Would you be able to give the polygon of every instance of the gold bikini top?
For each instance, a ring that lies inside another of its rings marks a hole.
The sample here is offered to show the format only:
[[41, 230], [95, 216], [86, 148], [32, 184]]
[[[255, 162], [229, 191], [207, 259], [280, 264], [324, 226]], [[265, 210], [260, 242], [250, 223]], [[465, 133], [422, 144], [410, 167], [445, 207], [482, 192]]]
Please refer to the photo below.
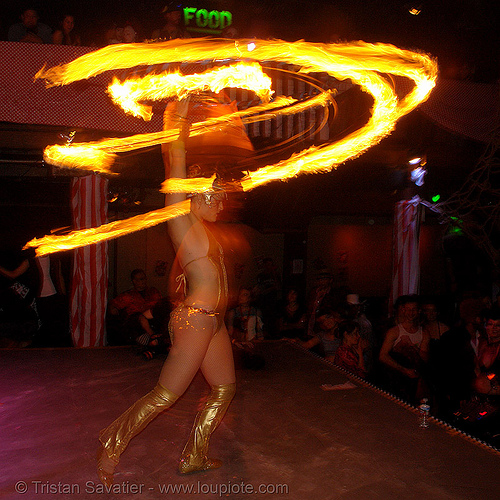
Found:
[[[204, 259], [208, 259], [217, 271], [218, 279], [218, 295], [216, 304], [214, 311], [219, 317], [219, 321], [222, 322], [226, 311], [228, 292], [228, 287], [227, 274], [224, 261], [224, 255], [222, 247], [211, 232], [204, 223], [204, 227], [209, 241], [209, 247], [206, 255], [195, 258], [183, 265], [182, 268], [185, 269], [190, 264], [196, 261]], [[185, 273], [183, 271], [176, 279], [176, 283], [178, 281], [177, 292], [183, 287], [185, 297], [187, 294], [187, 282]]]

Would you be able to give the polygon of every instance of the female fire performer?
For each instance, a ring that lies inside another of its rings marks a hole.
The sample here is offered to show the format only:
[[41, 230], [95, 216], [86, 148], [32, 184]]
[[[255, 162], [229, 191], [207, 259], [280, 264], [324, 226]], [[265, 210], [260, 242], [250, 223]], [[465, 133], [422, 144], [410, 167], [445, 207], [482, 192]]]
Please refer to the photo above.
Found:
[[[159, 414], [171, 406], [186, 391], [199, 368], [212, 389], [204, 407], [197, 415], [188, 441], [184, 448], [179, 465], [179, 472], [183, 474], [217, 468], [222, 465], [221, 461], [207, 457], [210, 436], [221, 421], [235, 393], [235, 374], [231, 344], [224, 322], [224, 317], [227, 301], [227, 282], [222, 249], [204, 222], [214, 222], [223, 207], [224, 191], [214, 186], [213, 190], [191, 197], [189, 213], [174, 219], [167, 224], [182, 269], [186, 287], [186, 298], [172, 313], [169, 325], [172, 346], [155, 388], [139, 400], [109, 426], [101, 432], [99, 437], [102, 447], [98, 453], [98, 471], [101, 481], [107, 485], [112, 485], [114, 470], [122, 453], [131, 439], [141, 431]], [[167, 170], [166, 156], [170, 158], [170, 177], [186, 178], [186, 164], [183, 138], [187, 136], [186, 127], [181, 125], [187, 114], [187, 103], [185, 99], [177, 105], [177, 116], [173, 117], [166, 113], [164, 129], [181, 126], [184, 130], [170, 148], [162, 145], [162, 152]], [[167, 198], [167, 205], [186, 200], [186, 194], [169, 194]]]

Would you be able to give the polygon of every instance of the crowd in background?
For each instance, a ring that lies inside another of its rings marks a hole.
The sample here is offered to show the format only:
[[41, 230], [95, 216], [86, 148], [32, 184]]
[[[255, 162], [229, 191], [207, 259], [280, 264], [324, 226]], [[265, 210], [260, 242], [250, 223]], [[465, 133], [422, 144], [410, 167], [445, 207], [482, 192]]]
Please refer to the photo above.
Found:
[[[306, 295], [300, 287], [284, 288], [274, 260], [263, 259], [255, 283], [240, 287], [226, 314], [226, 323], [232, 341], [237, 367], [241, 369], [266, 369], [262, 350], [266, 341], [291, 342], [311, 351], [347, 372], [379, 387], [413, 405], [426, 398], [433, 414], [463, 427], [482, 430], [487, 439], [498, 440], [500, 429], [500, 385], [498, 381], [500, 370], [500, 294], [494, 285], [490, 295], [469, 292], [457, 300], [452, 314], [441, 316], [442, 297], [401, 296], [389, 311], [384, 303], [371, 298], [363, 299], [346, 287], [335, 285], [334, 277], [326, 268], [316, 273], [314, 285]], [[0, 257], [0, 338], [2, 347], [54, 347], [71, 346], [64, 266], [64, 260], [57, 257], [34, 258], [25, 254], [15, 256], [4, 253]], [[170, 340], [168, 330], [169, 313], [176, 305], [176, 298], [162, 296], [157, 289], [148, 285], [145, 270], [136, 269], [131, 272], [132, 287], [113, 298], [108, 304], [107, 345], [130, 345], [148, 359], [168, 355]]]
[[[143, 23], [133, 16], [127, 19], [122, 16], [118, 19], [111, 20], [101, 23], [102, 32], [97, 34], [87, 32], [83, 29], [75, 15], [69, 12], [61, 13], [55, 25], [50, 26], [40, 18], [39, 11], [31, 6], [24, 9], [20, 15], [20, 21], [11, 25], [7, 29], [6, 40], [16, 42], [66, 45], [79, 46], [83, 44], [90, 46], [99, 47], [111, 44], [163, 41], [181, 38], [191, 38], [191, 34], [184, 28], [183, 5], [178, 2], [170, 2], [162, 8], [159, 13], [152, 12], [151, 16], [156, 16], [155, 22], [150, 23], [157, 26], [148, 32]], [[220, 36], [227, 38], [235, 38], [239, 35], [238, 31], [232, 24], [221, 30]]]
[[[364, 300], [347, 288], [335, 286], [333, 275], [326, 268], [317, 273], [314, 285], [307, 295], [298, 287], [283, 288], [277, 268], [272, 259], [264, 259], [255, 283], [240, 287], [233, 304], [229, 306], [225, 321], [233, 343], [238, 368], [264, 368], [264, 359], [259, 353], [265, 341], [291, 341], [325, 359], [349, 373], [374, 384], [406, 402], [416, 405], [424, 398], [429, 401], [434, 415], [466, 425], [479, 425], [479, 421], [487, 421], [500, 407], [500, 388], [497, 375], [500, 371], [500, 296], [498, 292], [491, 297], [471, 292], [462, 296], [455, 305], [454, 313], [444, 319], [440, 313], [443, 297], [400, 296], [390, 312], [379, 302], [372, 304], [373, 299]], [[160, 301], [150, 304], [144, 298], [156, 293], [149, 287], [140, 300], [143, 311], [134, 310], [130, 315], [126, 315], [128, 328], [119, 328], [122, 335], [127, 331], [127, 338], [122, 337], [118, 342], [148, 345], [149, 338], [157, 343], [158, 335], [150, 333], [149, 326], [155, 319]], [[125, 304], [124, 297], [138, 292], [132, 289], [112, 300], [110, 311], [115, 312], [117, 304]], [[165, 326], [158, 329], [163, 345], [168, 344], [168, 333]], [[166, 325], [164, 311], [161, 315], [161, 324]], [[154, 349], [149, 346], [144, 349], [154, 355]], [[146, 323], [145, 327], [139, 323], [137, 315]], [[130, 336], [130, 325], [134, 325], [134, 334]], [[145, 283], [145, 273], [140, 271], [140, 276]]]

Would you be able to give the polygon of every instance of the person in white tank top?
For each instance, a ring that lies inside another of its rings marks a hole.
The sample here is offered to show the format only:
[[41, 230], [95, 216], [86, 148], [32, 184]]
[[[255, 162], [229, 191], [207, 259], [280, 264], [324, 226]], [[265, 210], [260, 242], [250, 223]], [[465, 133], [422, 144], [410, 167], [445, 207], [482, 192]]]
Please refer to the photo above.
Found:
[[419, 323], [419, 309], [418, 298], [415, 296], [405, 296], [398, 299], [397, 316], [399, 323], [387, 331], [384, 341], [379, 354], [379, 359], [382, 363], [410, 379], [416, 379], [420, 376], [418, 368], [421, 363], [427, 361], [428, 357], [429, 337], [422, 329]]

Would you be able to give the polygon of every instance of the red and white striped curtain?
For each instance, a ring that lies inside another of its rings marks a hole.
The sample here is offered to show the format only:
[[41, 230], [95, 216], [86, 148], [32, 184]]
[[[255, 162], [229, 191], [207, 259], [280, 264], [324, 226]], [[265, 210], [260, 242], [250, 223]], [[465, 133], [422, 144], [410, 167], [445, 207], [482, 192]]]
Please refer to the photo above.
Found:
[[402, 295], [416, 294], [419, 292], [420, 276], [419, 249], [420, 215], [420, 198], [417, 195], [410, 200], [402, 200], [396, 203], [393, 233], [393, 270], [392, 291], [391, 296], [392, 300], [391, 305], [393, 305], [397, 298]]
[[[105, 345], [105, 317], [107, 302], [108, 276], [108, 243], [99, 243], [75, 249], [74, 253], [70, 303], [71, 325], [71, 333], [74, 347], [93, 347]], [[97, 175], [90, 175], [73, 179], [71, 199], [74, 229], [84, 229], [98, 226], [107, 222], [107, 191], [108, 181]]]

